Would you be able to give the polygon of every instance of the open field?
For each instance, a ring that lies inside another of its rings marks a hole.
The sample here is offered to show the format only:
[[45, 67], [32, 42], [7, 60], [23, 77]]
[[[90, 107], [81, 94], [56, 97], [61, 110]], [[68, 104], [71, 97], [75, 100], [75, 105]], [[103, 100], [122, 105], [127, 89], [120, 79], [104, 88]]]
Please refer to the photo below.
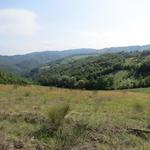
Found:
[[56, 150], [106, 150], [150, 150], [150, 89], [143, 89], [115, 91], [93, 91], [73, 90], [54, 88], [35, 86], [0, 85], [0, 149], [12, 150], [14, 149], [37, 150]]

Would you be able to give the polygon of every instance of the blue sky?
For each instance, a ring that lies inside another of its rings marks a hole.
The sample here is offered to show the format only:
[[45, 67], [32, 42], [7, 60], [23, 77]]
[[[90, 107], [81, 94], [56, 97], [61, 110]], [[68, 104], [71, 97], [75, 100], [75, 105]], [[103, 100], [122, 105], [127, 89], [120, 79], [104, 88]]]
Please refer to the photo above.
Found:
[[61, 50], [73, 48], [101, 48], [115, 46], [137, 45], [150, 44], [150, 0], [0, 0], [0, 54], [5, 55], [22, 54], [31, 52], [35, 51], [56, 50]]

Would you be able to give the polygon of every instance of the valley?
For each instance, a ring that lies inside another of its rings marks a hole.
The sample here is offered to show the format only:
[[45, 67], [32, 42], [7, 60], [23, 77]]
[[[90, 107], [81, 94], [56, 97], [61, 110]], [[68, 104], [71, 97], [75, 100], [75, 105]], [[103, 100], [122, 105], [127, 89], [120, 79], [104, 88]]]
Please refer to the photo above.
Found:
[[150, 8], [150, 1], [146, 0], [78, 0], [4, 0], [0, 2], [0, 150], [150, 150], [150, 28]]
[[129, 150], [150, 149], [150, 87], [150, 53], [149, 49], [144, 51], [122, 52], [100, 54], [96, 53], [72, 55], [56, 60], [41, 64], [31, 65], [31, 68], [25, 69], [21, 67], [21, 69], [25, 71], [24, 73], [11, 71], [12, 70], [4, 71], [1, 67], [0, 76], [0, 149], [5, 150], [14, 150], [18, 149], [25, 150], [77, 150], [81, 149], [92, 150], [117, 150], [115, 149]]

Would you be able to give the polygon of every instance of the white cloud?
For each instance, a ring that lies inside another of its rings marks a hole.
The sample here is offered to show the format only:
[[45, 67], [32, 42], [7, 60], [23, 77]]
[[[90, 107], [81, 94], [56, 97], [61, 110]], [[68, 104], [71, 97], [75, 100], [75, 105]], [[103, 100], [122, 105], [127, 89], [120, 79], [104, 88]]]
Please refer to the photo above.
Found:
[[39, 26], [37, 22], [37, 15], [33, 12], [28, 10], [16, 9], [0, 9], [0, 34], [6, 35], [11, 36], [9, 35], [16, 36], [14, 35], [25, 36], [32, 35], [38, 30]]

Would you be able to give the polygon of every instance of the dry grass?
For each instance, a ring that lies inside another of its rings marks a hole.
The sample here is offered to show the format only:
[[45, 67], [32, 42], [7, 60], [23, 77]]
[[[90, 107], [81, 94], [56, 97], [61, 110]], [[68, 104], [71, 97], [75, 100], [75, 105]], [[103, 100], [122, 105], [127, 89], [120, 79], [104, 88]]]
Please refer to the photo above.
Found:
[[72, 150], [85, 149], [93, 150], [102, 149], [150, 149], [150, 130], [150, 89], [145, 89], [130, 91], [125, 90], [121, 91], [95, 91], [73, 90], [54, 88], [35, 86], [22, 86], [0, 85], [0, 146], [8, 149], [20, 147], [20, 148], [30, 150], [37, 148], [46, 149]]

